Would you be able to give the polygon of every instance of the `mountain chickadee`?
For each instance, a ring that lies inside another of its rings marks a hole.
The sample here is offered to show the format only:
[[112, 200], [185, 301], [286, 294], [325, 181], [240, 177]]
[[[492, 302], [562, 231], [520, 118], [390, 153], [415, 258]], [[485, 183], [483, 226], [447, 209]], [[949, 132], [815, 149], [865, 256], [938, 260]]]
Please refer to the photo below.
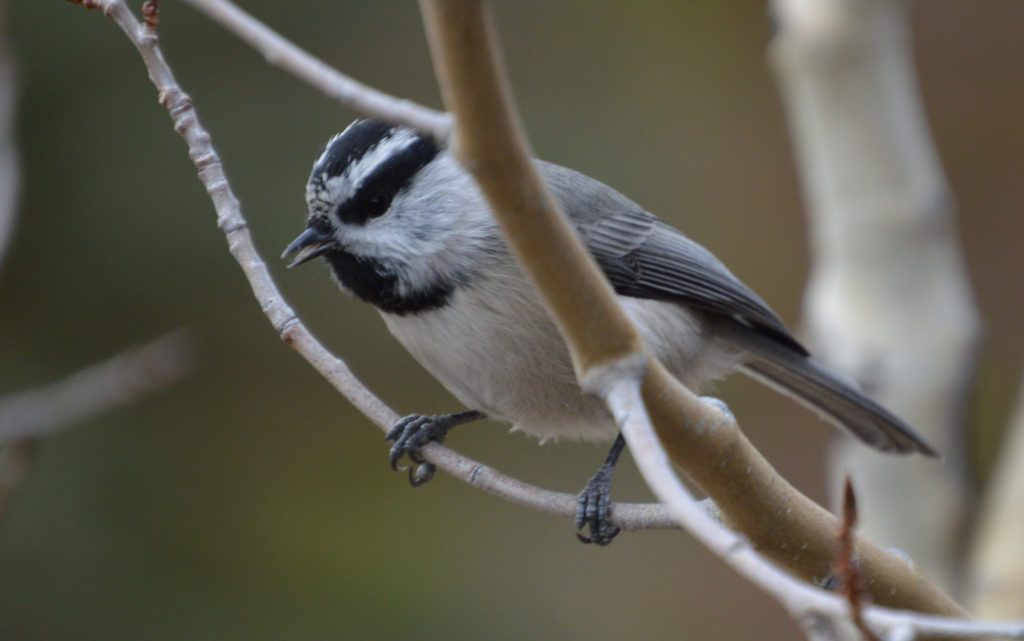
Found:
[[[411, 130], [363, 119], [332, 138], [313, 166], [306, 193], [309, 214], [307, 228], [283, 253], [296, 256], [289, 267], [323, 256], [339, 288], [377, 307], [390, 333], [470, 411], [440, 416], [411, 415], [401, 420], [388, 435], [392, 468], [405, 453], [419, 466], [409, 471], [414, 486], [428, 481], [434, 469], [419, 456], [419, 448], [429, 441], [441, 441], [452, 426], [487, 416], [510, 422], [514, 428], [538, 437], [616, 441], [606, 461], [580, 496], [577, 527], [590, 526], [590, 535], [580, 539], [605, 545], [619, 532], [608, 520], [610, 479], [624, 442], [602, 401], [580, 391], [566, 347], [539, 298], [510, 253], [476, 183], [449, 152]], [[616, 291], [649, 350], [686, 386], [694, 388], [737, 369], [795, 398], [879, 450], [936, 456], [935, 450], [902, 421], [813, 360], [761, 298], [732, 275], [710, 252], [611, 188], [576, 171], [535, 160], [540, 173]]]

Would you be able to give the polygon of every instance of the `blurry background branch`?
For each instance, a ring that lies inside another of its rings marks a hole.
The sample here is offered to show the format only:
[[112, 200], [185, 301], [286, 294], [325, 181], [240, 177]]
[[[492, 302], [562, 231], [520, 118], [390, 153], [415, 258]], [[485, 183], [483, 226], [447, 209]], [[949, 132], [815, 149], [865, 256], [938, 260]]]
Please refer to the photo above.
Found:
[[15, 118], [16, 88], [14, 64], [7, 44], [6, 33], [6, 16], [5, 7], [0, 3], [0, 268], [13, 231], [18, 199], [20, 194], [20, 169], [15, 132]]
[[[37, 455], [41, 438], [111, 408], [131, 402], [141, 395], [164, 387], [181, 377], [187, 368], [190, 348], [184, 335], [177, 333], [164, 336], [143, 347], [125, 352], [105, 362], [91, 366], [57, 383], [0, 398], [0, 501], [0, 517], [5, 516], [15, 495], [29, 475]], [[16, 95], [14, 66], [6, 46], [4, 6], [0, 5], [0, 268], [13, 231], [20, 190], [20, 173], [14, 125]]]
[[6, 514], [14, 496], [30, 472], [37, 453], [40, 439], [113, 408], [130, 403], [147, 394], [161, 389], [180, 379], [189, 370], [192, 347], [186, 334], [179, 331], [159, 338], [141, 347], [125, 351], [104, 362], [92, 365], [56, 383], [0, 398], [0, 444], [6, 444], [0, 464], [0, 518]]
[[832, 479], [830, 496], [837, 497], [845, 475], [852, 475], [862, 507], [862, 532], [874, 542], [902, 550], [948, 591], [958, 591], [971, 493], [966, 420], [979, 342], [979, 319], [960, 251], [953, 204], [918, 95], [907, 23], [909, 3], [902, 0], [774, 0], [773, 5], [779, 28], [769, 48], [789, 117], [811, 233], [812, 269], [805, 294], [804, 316], [809, 348], [823, 362], [853, 378], [871, 395], [919, 430], [944, 456], [943, 464], [917, 457], [885, 457], [842, 436], [828, 470]]
[[146, 345], [125, 351], [104, 362], [92, 365], [56, 383], [0, 398], [0, 443], [28, 437], [43, 437], [64, 428], [73, 422], [83, 420], [114, 407], [131, 402], [144, 394], [163, 388], [181, 377], [188, 370], [192, 355], [187, 333], [179, 331], [159, 338]]

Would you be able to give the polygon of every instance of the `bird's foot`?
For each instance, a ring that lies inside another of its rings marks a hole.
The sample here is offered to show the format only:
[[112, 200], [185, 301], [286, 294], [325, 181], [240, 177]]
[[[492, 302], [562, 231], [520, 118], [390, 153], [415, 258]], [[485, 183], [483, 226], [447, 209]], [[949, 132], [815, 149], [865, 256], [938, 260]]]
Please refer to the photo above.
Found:
[[576, 535], [579, 540], [584, 543], [594, 543], [601, 546], [607, 546], [621, 530], [610, 522], [611, 504], [610, 493], [612, 477], [615, 466], [604, 464], [588, 482], [578, 497], [575, 523], [578, 530], [582, 530], [585, 526], [589, 527], [589, 535], [585, 535], [578, 531]]
[[435, 466], [422, 458], [421, 450], [423, 446], [431, 442], [442, 443], [452, 427], [483, 417], [482, 413], [475, 411], [468, 411], [459, 413], [439, 415], [428, 415], [412, 414], [403, 418], [387, 433], [385, 440], [392, 443], [389, 454], [390, 465], [393, 470], [399, 471], [398, 461], [404, 456], [408, 456], [414, 465], [408, 468], [410, 484], [415, 488], [431, 480], [436, 470]]

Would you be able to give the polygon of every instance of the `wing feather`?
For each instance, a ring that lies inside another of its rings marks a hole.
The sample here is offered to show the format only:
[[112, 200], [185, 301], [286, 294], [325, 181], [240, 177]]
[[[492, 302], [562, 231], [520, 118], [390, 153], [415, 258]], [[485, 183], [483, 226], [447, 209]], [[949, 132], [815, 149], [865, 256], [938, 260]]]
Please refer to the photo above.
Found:
[[541, 162], [540, 168], [560, 203], [573, 221], [589, 249], [618, 294], [631, 297], [678, 302], [706, 312], [727, 316], [803, 355], [808, 353], [789, 332], [781, 320], [758, 295], [740, 281], [709, 251], [606, 185], [569, 169]]

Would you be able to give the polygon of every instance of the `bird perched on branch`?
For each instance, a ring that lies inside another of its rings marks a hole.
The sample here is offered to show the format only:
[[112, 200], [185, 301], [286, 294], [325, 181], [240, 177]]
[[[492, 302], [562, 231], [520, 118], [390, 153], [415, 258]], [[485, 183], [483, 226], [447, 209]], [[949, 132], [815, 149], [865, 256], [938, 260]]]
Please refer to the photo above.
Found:
[[[442, 441], [450, 428], [486, 416], [511, 423], [515, 429], [538, 437], [616, 441], [605, 462], [580, 495], [577, 528], [591, 528], [584, 541], [607, 544], [619, 531], [609, 520], [611, 475], [625, 443], [603, 401], [580, 391], [568, 351], [541, 300], [507, 248], [485, 199], [475, 182], [448, 151], [410, 129], [362, 119], [331, 139], [313, 167], [306, 191], [309, 214], [306, 230], [285, 250], [292, 267], [322, 256], [339, 288], [377, 307], [392, 335], [469, 410], [440, 416], [410, 415], [388, 433], [392, 468], [405, 455], [419, 465], [409, 471], [413, 484], [428, 481], [434, 469], [420, 457], [420, 448], [429, 441]], [[936, 455], [935, 450], [906, 424], [863, 394], [855, 386], [814, 361], [776, 314], [707, 250], [611, 188], [576, 171], [536, 160], [539, 172], [618, 295], [651, 354], [685, 385], [697, 391], [707, 382], [739, 370], [801, 402], [878, 450]]]

